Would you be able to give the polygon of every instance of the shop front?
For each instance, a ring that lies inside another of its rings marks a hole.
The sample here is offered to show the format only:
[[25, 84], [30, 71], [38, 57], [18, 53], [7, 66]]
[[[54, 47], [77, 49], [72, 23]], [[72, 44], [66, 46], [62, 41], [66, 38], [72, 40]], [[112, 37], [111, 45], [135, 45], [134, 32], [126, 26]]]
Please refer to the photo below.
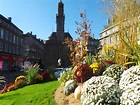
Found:
[[25, 57], [21, 56], [6, 54], [0, 54], [0, 70], [11, 70], [12, 67], [17, 67], [21, 68], [25, 60], [27, 60]]

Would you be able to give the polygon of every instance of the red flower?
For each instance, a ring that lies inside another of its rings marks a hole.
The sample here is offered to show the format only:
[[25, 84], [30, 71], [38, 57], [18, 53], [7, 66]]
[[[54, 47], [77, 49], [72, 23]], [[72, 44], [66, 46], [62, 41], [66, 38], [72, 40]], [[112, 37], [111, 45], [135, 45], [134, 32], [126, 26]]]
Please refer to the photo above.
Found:
[[116, 63], [110, 60], [106, 60], [103, 62], [110, 64], [111, 65]]
[[0, 89], [0, 94], [7, 92], [8, 87], [14, 84], [12, 83], [8, 83], [10, 84], [5, 84], [4, 88], [1, 90]]
[[0, 89], [0, 94], [7, 92], [7, 85], [5, 84], [4, 88], [1, 90]]
[[75, 73], [76, 81], [79, 82], [83, 83], [84, 82], [93, 76], [93, 74], [92, 69], [86, 64], [84, 64], [80, 66], [76, 69]]
[[8, 83], [10, 84], [6, 84], [7, 88], [15, 83]]
[[42, 72], [41, 76], [42, 75], [44, 78], [47, 74], [47, 73], [46, 71]]
[[98, 75], [102, 75], [102, 74], [105, 70], [106, 68], [113, 64], [114, 64], [116, 63], [110, 60], [106, 60], [102, 62], [101, 62], [98, 67], [98, 68], [100, 71]]

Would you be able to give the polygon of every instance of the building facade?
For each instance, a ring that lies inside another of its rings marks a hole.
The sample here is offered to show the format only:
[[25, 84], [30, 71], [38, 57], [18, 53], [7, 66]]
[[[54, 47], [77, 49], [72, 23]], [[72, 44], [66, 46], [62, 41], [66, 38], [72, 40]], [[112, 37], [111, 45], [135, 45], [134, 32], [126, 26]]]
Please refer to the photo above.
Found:
[[86, 50], [88, 54], [91, 53], [89, 54], [96, 55], [98, 51], [99, 42], [98, 39], [96, 39], [93, 37], [89, 37], [86, 45]]
[[[120, 32], [119, 28], [120, 26], [116, 23], [117, 24], [109, 23], [108, 24], [100, 33], [100, 37], [99, 39], [100, 45], [99, 49], [100, 47], [100, 52], [102, 52], [102, 51], [101, 49], [105, 46], [107, 45], [112, 46], [116, 45], [118, 46], [120, 42], [120, 39], [118, 35], [121, 33], [124, 33], [122, 34], [126, 36], [122, 38], [127, 42], [129, 37], [129, 41], [130, 39], [131, 41], [132, 37], [138, 38], [136, 40], [139, 45], [140, 40], [139, 31], [140, 33], [139, 28], [140, 27], [136, 24], [137, 23], [135, 22], [140, 20], [140, 17], [138, 17], [138, 19], [137, 17], [135, 21], [135, 19], [134, 17], [131, 21], [127, 21], [129, 20], [123, 22], [122, 27], [123, 25], [123, 30], [125, 31], [121, 32]], [[133, 29], [133, 32], [130, 30]], [[132, 23], [134, 22], [135, 24]]]
[[43, 40], [38, 39], [35, 34], [34, 36], [31, 31], [29, 34], [29, 32], [23, 35], [24, 36], [25, 44], [24, 42], [25, 51], [25, 55], [32, 64], [39, 63], [41, 61], [44, 65], [44, 44]]
[[72, 39], [71, 35], [67, 32], [64, 31], [64, 26], [65, 22], [64, 24], [65, 19], [64, 10], [64, 5], [61, 0], [60, 1], [58, 4], [58, 13], [56, 15], [56, 32], [52, 32], [48, 39], [48, 40], [45, 41], [45, 64], [49, 66], [52, 66], [57, 67], [58, 62], [57, 62], [60, 57], [62, 61], [62, 65], [64, 66], [68, 66], [72, 63], [70, 63], [69, 52], [70, 54], [69, 48], [65, 45], [63, 43], [65, 38], [70, 38]]
[[117, 25], [112, 25], [108, 24], [108, 27], [104, 28], [100, 33], [100, 39], [99, 37], [100, 46], [102, 46], [102, 47], [106, 45], [113, 45], [118, 43], [119, 41], [119, 37], [116, 35], [114, 35], [118, 32], [119, 28]]
[[18, 28], [17, 26], [12, 23], [12, 19], [11, 17], [7, 18], [6, 18], [0, 14], [0, 70], [2, 69], [7, 70], [11, 69], [14, 66], [20, 66], [20, 68], [23, 64], [23, 61], [26, 59], [24, 55], [24, 46], [23, 31]]

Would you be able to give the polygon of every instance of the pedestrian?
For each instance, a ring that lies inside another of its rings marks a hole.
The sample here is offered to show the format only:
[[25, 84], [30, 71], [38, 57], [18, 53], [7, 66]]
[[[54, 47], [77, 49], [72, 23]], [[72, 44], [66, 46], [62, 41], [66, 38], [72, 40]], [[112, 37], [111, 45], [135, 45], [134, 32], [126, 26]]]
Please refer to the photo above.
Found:
[[59, 58], [58, 61], [58, 67], [61, 67], [62, 65], [61, 58]]

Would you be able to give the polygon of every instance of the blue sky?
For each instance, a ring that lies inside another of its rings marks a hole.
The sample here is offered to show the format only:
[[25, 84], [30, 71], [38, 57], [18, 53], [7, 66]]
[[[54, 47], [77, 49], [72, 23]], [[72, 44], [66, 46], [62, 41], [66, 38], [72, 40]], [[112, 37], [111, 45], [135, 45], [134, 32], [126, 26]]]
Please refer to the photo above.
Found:
[[[0, 0], [0, 14], [1, 14], [6, 17], [12, 17], [12, 22], [18, 27], [25, 33], [33, 31], [32, 32], [32, 33], [37, 35], [38, 38], [42, 38], [40, 39], [46, 40], [52, 32], [56, 31], [56, 16], [58, 9], [57, 11], [58, 2], [61, 0]], [[107, 24], [107, 18], [103, 15], [102, 6], [100, 2], [100, 0], [62, 0], [63, 4], [64, 2], [65, 23], [65, 31], [70, 33], [74, 39], [78, 37], [79, 37], [75, 32], [77, 26], [75, 23], [75, 21], [80, 22], [82, 21], [79, 14], [81, 13], [79, 12], [86, 10], [87, 19], [93, 21], [91, 28], [92, 32], [93, 33], [95, 38], [99, 38], [99, 32], [101, 32], [103, 28], [103, 26]]]

